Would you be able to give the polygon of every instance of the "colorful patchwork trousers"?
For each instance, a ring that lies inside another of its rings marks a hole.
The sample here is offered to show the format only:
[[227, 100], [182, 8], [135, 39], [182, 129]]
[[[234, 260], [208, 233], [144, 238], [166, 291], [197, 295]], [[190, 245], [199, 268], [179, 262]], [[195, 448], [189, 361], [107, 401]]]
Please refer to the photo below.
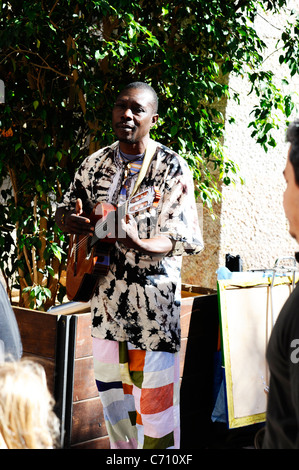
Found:
[[136, 348], [128, 342], [118, 342], [93, 338], [94, 373], [99, 394], [103, 407], [105, 421], [110, 441], [110, 449], [179, 449], [180, 433], [179, 394], [180, 389], [179, 374], [179, 353], [173, 353], [154, 351], [147, 351]]

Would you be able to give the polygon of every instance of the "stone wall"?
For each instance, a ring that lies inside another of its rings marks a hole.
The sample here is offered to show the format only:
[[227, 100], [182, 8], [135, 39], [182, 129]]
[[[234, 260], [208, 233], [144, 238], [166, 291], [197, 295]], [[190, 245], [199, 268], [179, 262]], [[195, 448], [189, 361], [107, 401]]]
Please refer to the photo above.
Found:
[[[252, 130], [247, 127], [252, 119], [250, 113], [257, 101], [255, 95], [249, 95], [250, 85], [246, 80], [231, 76], [229, 84], [231, 89], [240, 93], [241, 105], [237, 105], [232, 99], [228, 101], [226, 109], [226, 125], [225, 146], [228, 157], [237, 163], [240, 169], [240, 175], [246, 180], [244, 185], [222, 187], [223, 201], [215, 207], [216, 220], [212, 219], [208, 211], [204, 209], [203, 230], [205, 249], [201, 255], [183, 258], [183, 282], [216, 289], [216, 270], [225, 264], [225, 254], [240, 255], [243, 262], [243, 270], [272, 268], [278, 257], [292, 256], [299, 247], [289, 234], [288, 225], [282, 205], [283, 195], [285, 185], [283, 175], [288, 148], [285, 138], [286, 127], [284, 117], [280, 116], [280, 128], [276, 133], [277, 146], [266, 153], [262, 148], [250, 135]], [[277, 40], [281, 35], [286, 18], [281, 15], [266, 15], [262, 12], [254, 25], [269, 49], [263, 66], [264, 70], [274, 70], [276, 83], [280, 84], [280, 80], [286, 76], [290, 81], [290, 86], [285, 89], [286, 93], [298, 91], [299, 79], [289, 79], [287, 69], [279, 65], [277, 52], [273, 54]], [[230, 125], [228, 121], [230, 116], [236, 117], [236, 123]], [[296, 9], [296, 0], [289, 1], [289, 7]], [[299, 115], [294, 112], [291, 120]], [[299, 98], [294, 97], [299, 105]]]

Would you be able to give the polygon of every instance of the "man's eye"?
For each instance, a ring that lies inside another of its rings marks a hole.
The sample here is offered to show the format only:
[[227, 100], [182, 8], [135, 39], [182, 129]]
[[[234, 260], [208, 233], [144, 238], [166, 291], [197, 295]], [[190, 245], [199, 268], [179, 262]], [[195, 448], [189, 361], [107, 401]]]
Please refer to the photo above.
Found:
[[144, 109], [142, 108], [134, 108], [133, 111], [134, 112], [138, 114], [144, 112]]

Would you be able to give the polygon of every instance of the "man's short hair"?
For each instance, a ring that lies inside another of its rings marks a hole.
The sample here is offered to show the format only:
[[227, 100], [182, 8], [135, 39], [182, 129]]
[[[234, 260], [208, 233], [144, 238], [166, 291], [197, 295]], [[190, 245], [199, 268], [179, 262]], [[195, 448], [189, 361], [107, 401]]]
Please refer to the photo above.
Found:
[[293, 166], [295, 177], [296, 184], [299, 186], [299, 120], [296, 120], [290, 124], [287, 130], [287, 134], [286, 137], [287, 141], [291, 144], [289, 155], [289, 159], [291, 163]]
[[151, 93], [152, 96], [153, 112], [155, 115], [158, 111], [158, 97], [156, 91], [148, 84], [144, 82], [143, 82], [135, 81], [137, 82], [132, 82], [125, 86], [122, 90], [120, 94], [129, 89], [142, 89], [147, 91]]

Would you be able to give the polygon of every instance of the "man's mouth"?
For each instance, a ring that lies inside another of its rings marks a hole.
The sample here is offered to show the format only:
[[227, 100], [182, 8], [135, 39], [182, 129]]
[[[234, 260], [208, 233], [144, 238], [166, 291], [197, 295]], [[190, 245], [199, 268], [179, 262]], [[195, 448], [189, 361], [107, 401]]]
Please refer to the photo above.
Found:
[[131, 126], [127, 124], [122, 124], [120, 123], [115, 126], [119, 129], [129, 130], [133, 130], [134, 128], [134, 126]]

